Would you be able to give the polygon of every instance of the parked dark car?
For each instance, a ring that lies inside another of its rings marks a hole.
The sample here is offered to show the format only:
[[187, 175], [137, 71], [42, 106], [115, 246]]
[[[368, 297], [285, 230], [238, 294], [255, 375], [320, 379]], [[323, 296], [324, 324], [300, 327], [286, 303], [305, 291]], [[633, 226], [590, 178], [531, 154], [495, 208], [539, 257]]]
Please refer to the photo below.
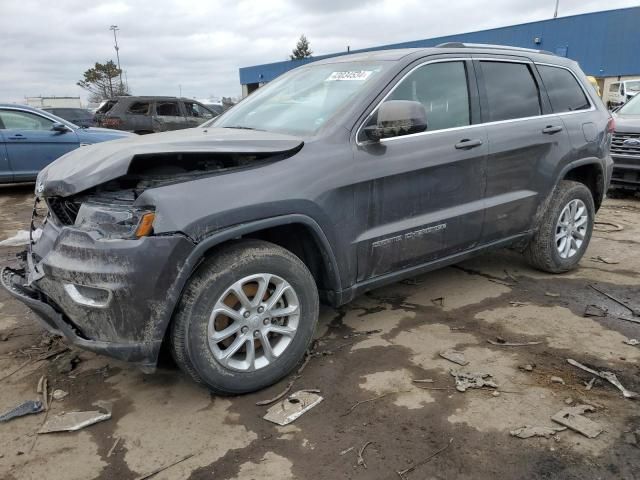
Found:
[[97, 109], [95, 117], [100, 126], [104, 127], [124, 130], [140, 134], [169, 131], [196, 127], [208, 120], [214, 118], [217, 114], [207, 107], [192, 99], [171, 97], [131, 96], [123, 96], [105, 102]]
[[636, 95], [614, 113], [616, 125], [611, 146], [611, 155], [614, 162], [614, 166], [611, 184], [611, 188], [632, 191], [640, 191], [640, 95]]
[[84, 128], [67, 121], [50, 113], [32, 107], [9, 104], [0, 104], [0, 183], [20, 182], [33, 181], [41, 169], [59, 157], [81, 146], [132, 136], [132, 134], [127, 132], [96, 128]]
[[58, 108], [50, 107], [48, 108], [43, 108], [43, 110], [66, 120], [80, 127], [93, 127], [97, 125], [94, 119], [94, 114], [89, 110], [81, 108]]
[[178, 365], [195, 380], [220, 393], [237, 394], [266, 387], [293, 370], [306, 353], [316, 326], [320, 299], [336, 307], [373, 288], [454, 263], [491, 248], [508, 246], [521, 251], [536, 268], [554, 273], [575, 269], [589, 244], [595, 217], [611, 177], [610, 143], [613, 121], [575, 61], [542, 52], [505, 47], [447, 44], [436, 48], [379, 51], [316, 61], [282, 75], [216, 119], [211, 126], [161, 134], [90, 147], [61, 158], [39, 174], [36, 192], [51, 210], [39, 240], [29, 247], [23, 269], [5, 269], [1, 276], [4, 287], [40, 315], [45, 326], [79, 346], [154, 368], [162, 342], [167, 342]]

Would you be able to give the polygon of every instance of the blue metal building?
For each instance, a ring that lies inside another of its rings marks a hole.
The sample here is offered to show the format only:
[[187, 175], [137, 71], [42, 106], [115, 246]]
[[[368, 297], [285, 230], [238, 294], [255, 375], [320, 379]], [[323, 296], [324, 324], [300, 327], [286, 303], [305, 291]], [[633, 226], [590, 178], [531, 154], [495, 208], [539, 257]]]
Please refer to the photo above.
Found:
[[[603, 79], [607, 78], [640, 75], [640, 7], [628, 8], [583, 14], [479, 31], [386, 45], [350, 51], [354, 53], [393, 48], [419, 48], [430, 47], [447, 42], [455, 42], [501, 44], [513, 46], [546, 50], [578, 61], [585, 72], [599, 79], [601, 87], [605, 87]], [[314, 57], [302, 60], [292, 60], [240, 68], [239, 73], [244, 96], [260, 86], [287, 71], [309, 62], [345, 54], [345, 51]]]

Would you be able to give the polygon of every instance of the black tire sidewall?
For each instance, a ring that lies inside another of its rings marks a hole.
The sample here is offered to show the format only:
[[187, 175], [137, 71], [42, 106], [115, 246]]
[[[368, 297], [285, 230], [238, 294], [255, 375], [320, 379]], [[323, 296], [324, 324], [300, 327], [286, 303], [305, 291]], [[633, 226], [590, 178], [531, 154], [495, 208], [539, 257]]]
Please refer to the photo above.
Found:
[[[554, 210], [551, 225], [548, 226], [550, 233], [549, 237], [550, 241], [549, 249], [552, 260], [559, 269], [565, 271], [574, 268], [580, 261], [589, 246], [594, 224], [595, 210], [593, 199], [591, 193], [587, 187], [581, 184], [576, 184], [561, 194], [553, 206]], [[583, 243], [577, 253], [568, 259], [563, 259], [558, 252], [555, 240], [556, 227], [561, 214], [563, 210], [571, 201], [577, 199], [581, 200], [587, 208], [588, 218], [586, 233]]]
[[[204, 383], [216, 390], [228, 393], [244, 393], [257, 390], [273, 384], [292, 370], [303, 357], [313, 337], [316, 327], [319, 307], [316, 286], [311, 275], [301, 261], [295, 262], [285, 256], [264, 254], [252, 256], [251, 260], [234, 265], [217, 273], [203, 283], [195, 296], [186, 334], [187, 354], [192, 365]], [[285, 279], [293, 288], [298, 298], [300, 307], [300, 318], [296, 333], [292, 341], [282, 354], [268, 366], [252, 372], [235, 371], [222, 366], [215, 358], [208, 345], [207, 331], [210, 314], [216, 302], [228, 287], [237, 281], [247, 276], [259, 273], [269, 273]]]

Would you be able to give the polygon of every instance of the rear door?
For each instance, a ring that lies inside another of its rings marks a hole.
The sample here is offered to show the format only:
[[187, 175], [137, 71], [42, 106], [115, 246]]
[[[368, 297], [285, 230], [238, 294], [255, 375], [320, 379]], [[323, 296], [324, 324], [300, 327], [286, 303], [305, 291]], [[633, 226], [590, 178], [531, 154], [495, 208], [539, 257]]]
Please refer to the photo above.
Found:
[[[384, 139], [377, 143], [368, 142], [359, 136], [355, 157], [359, 179], [356, 185], [357, 218], [367, 219], [356, 241], [358, 254], [358, 281], [400, 271], [473, 248], [479, 240], [483, 219], [487, 138], [484, 126], [479, 125], [479, 104], [472, 62], [466, 58], [445, 57], [413, 67], [394, 87], [384, 100], [407, 100], [420, 102], [425, 108], [428, 126], [426, 132]], [[376, 120], [375, 110], [365, 125]]]
[[75, 132], [70, 130], [62, 132], [50, 130], [55, 122], [34, 112], [15, 109], [1, 108], [0, 113], [0, 119], [4, 127], [2, 134], [4, 138], [9, 165], [13, 173], [13, 180], [17, 182], [33, 180], [41, 169], [59, 157], [79, 146], [79, 141]]
[[135, 132], [144, 133], [153, 132], [153, 124], [152, 120], [153, 116], [153, 101], [147, 100], [143, 100], [139, 101], [134, 101], [128, 106], [124, 116], [126, 120], [126, 129]]
[[541, 82], [533, 65], [527, 58], [479, 58], [474, 61], [479, 80], [483, 120], [487, 129], [489, 144], [487, 168], [486, 213], [482, 237], [483, 243], [489, 243], [511, 237], [529, 230], [537, 211], [557, 173], [557, 165], [565, 161], [571, 153], [571, 147], [562, 119], [551, 111], [548, 99], [541, 88]]
[[13, 181], [13, 174], [11, 170], [8, 158], [8, 154], [6, 148], [6, 143], [5, 138], [3, 134], [3, 126], [0, 118], [0, 183], [7, 183]]
[[154, 122], [156, 126], [153, 130], [158, 132], [182, 129], [182, 128], [186, 128], [186, 120], [180, 108], [179, 102], [176, 100], [156, 100]]

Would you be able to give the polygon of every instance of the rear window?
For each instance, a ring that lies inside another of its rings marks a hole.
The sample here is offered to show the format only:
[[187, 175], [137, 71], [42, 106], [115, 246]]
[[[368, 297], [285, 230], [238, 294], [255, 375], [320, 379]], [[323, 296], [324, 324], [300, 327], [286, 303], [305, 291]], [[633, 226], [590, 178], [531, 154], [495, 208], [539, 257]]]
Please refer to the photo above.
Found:
[[609, 92], [612, 93], [617, 93], [619, 90], [619, 83], [612, 83], [609, 88]]
[[159, 116], [180, 116], [179, 108], [177, 102], [157, 102], [156, 107], [156, 114]]
[[133, 103], [132, 103], [128, 110], [128, 113], [138, 115], [148, 115], [149, 113], [151, 103], [147, 102], [135, 102]]
[[571, 72], [562, 68], [550, 66], [543, 66], [539, 65], [538, 70], [549, 97], [554, 112], [557, 113], [588, 109], [590, 108], [590, 103], [584, 92]]
[[540, 115], [541, 111], [538, 87], [530, 69], [529, 65], [522, 63], [482, 61], [481, 66], [485, 87], [488, 105], [488, 121], [496, 121], [529, 117]]

